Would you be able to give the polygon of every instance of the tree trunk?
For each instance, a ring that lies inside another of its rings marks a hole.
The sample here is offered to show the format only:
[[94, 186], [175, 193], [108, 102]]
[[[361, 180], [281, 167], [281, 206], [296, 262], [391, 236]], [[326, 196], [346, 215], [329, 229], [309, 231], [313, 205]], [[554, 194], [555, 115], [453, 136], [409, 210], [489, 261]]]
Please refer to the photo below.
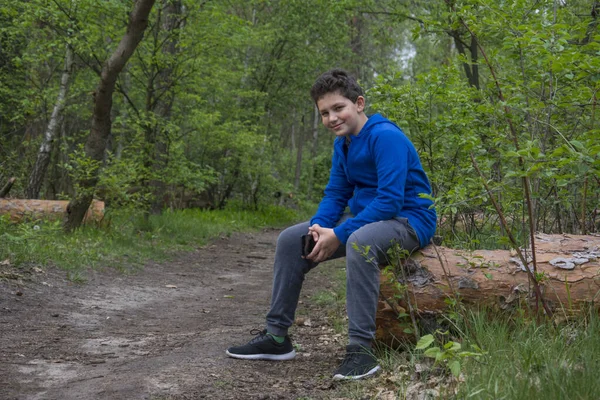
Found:
[[[95, 92], [94, 101], [93, 120], [90, 134], [85, 145], [85, 153], [91, 159], [100, 163], [103, 159], [107, 140], [110, 134], [111, 124], [110, 116], [112, 107], [112, 96], [118, 76], [139, 43], [142, 39], [148, 23], [148, 16], [156, 0], [137, 0], [133, 10], [130, 15], [127, 31], [112, 55], [103, 65], [100, 82]], [[70, 231], [79, 227], [93, 197], [93, 191], [98, 181], [98, 171], [96, 170], [89, 179], [79, 183], [82, 190], [69, 204], [69, 211], [65, 224], [65, 230]]]
[[39, 198], [39, 194], [50, 160], [52, 147], [59, 125], [60, 118], [65, 106], [65, 101], [68, 90], [73, 64], [73, 50], [67, 43], [64, 69], [61, 78], [60, 87], [56, 102], [41, 145], [38, 154], [35, 164], [29, 178], [28, 185], [26, 189], [26, 198], [35, 199]]
[[366, 32], [365, 21], [362, 13], [357, 13], [357, 15], [352, 16], [349, 22], [351, 28], [350, 47], [353, 57], [352, 68], [349, 72], [361, 81], [366, 80], [365, 71], [367, 69], [362, 67], [366, 64], [362, 60], [365, 60], [365, 47], [363, 41], [363, 36]]
[[304, 133], [305, 127], [304, 120], [304, 116], [302, 116], [302, 122], [297, 138], [296, 161], [295, 166], [294, 185], [294, 189], [296, 193], [299, 191], [302, 169], [302, 164], [304, 141]]
[[11, 177], [7, 182], [4, 187], [3, 186], [0, 190], [0, 198], [6, 197], [7, 195], [10, 191], [16, 180], [16, 178], [15, 177]]
[[316, 166], [316, 160], [318, 144], [318, 126], [320, 119], [320, 115], [318, 109], [315, 104], [313, 116], [312, 136], [311, 157], [311, 164], [310, 169], [309, 182], [307, 191], [308, 195], [308, 199], [311, 200], [313, 191], [315, 170]]
[[592, 18], [591, 19], [586, 30], [586, 34], [582, 41], [582, 44], [588, 44], [593, 36], [594, 32], [595, 32], [599, 22], [598, 17], [600, 14], [600, 1], [593, 1], [590, 14]]
[[[68, 210], [69, 201], [59, 201], [28, 199], [0, 199], [0, 215], [5, 214], [9, 214], [11, 222], [20, 222], [23, 218], [36, 219], [63, 219]], [[104, 215], [104, 202], [93, 200], [90, 206], [84, 215], [83, 222], [94, 221], [99, 221], [103, 219]]]
[[[471, 40], [469, 45], [462, 41], [461, 32], [457, 30], [451, 30], [447, 32], [453, 39], [457, 50], [464, 58], [470, 61], [462, 63], [465, 74], [470, 85], [480, 90], [479, 74], [477, 61], [478, 57], [477, 39], [471, 34]], [[467, 47], [468, 49], [468, 55], [467, 52]]]
[[[170, 117], [174, 99], [174, 89], [175, 81], [173, 76], [175, 60], [172, 60], [177, 51], [178, 36], [176, 32], [182, 23], [181, 14], [182, 6], [181, 1], [163, 0], [163, 9], [160, 24], [169, 39], [164, 41], [161, 51], [168, 58], [167, 66], [162, 68], [158, 73], [153, 91], [158, 93], [153, 100], [153, 110], [160, 120], [166, 120]], [[168, 135], [160, 122], [150, 129], [154, 131], [152, 135], [153, 143], [149, 143], [153, 148], [153, 156], [150, 161], [151, 165], [152, 177], [149, 183], [153, 196], [150, 212], [154, 215], [160, 214], [164, 206], [164, 197], [166, 190], [166, 183], [161, 179], [162, 173], [168, 164], [168, 149], [169, 140]]]
[[[472, 252], [429, 246], [411, 257], [405, 269], [407, 278], [403, 280], [403, 274], [397, 272], [393, 274], [382, 272], [380, 299], [377, 315], [377, 339], [389, 343], [399, 339], [411, 339], [412, 334], [407, 335], [398, 318], [399, 313], [407, 313], [410, 308], [420, 317], [440, 313], [448, 308], [447, 298], [458, 298], [465, 305], [485, 306], [500, 310], [512, 309], [518, 306], [535, 303], [535, 297], [529, 285], [527, 274], [516, 257], [507, 250], [480, 250]], [[591, 304], [598, 307], [595, 301], [600, 289], [600, 236], [536, 234], [536, 249], [537, 271], [544, 274], [541, 286], [544, 298], [555, 311], [556, 317], [567, 316], [584, 309]], [[407, 286], [406, 294], [398, 293], [396, 281]], [[410, 306], [405, 299], [410, 299]]]

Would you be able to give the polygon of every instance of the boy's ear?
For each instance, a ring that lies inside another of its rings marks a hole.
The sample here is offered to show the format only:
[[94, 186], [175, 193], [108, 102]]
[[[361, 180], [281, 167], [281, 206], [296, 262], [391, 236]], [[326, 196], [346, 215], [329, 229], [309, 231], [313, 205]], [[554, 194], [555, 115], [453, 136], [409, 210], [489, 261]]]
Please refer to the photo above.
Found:
[[365, 98], [362, 96], [358, 96], [356, 101], [355, 103], [357, 107], [357, 110], [360, 114], [360, 112], [364, 111], [365, 107]]

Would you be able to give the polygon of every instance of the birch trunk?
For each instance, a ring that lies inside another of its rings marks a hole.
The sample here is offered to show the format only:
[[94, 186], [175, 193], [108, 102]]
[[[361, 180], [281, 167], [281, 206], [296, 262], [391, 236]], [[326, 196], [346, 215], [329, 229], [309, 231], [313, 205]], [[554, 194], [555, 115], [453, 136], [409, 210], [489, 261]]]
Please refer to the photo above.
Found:
[[61, 116], [65, 106], [73, 65], [73, 50], [67, 43], [66, 50], [64, 69], [62, 73], [59, 91], [56, 102], [41, 145], [38, 154], [37, 158], [29, 178], [28, 186], [25, 193], [27, 198], [34, 199], [38, 199], [42, 184], [46, 175], [51, 156], [52, 148], [58, 129]]

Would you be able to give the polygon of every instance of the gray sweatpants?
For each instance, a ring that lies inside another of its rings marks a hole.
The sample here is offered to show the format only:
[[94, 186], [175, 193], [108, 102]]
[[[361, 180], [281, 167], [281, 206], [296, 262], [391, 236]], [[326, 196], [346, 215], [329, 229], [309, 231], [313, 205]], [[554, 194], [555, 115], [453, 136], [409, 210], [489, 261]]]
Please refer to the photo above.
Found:
[[[378, 302], [380, 279], [379, 261], [385, 262], [387, 251], [394, 243], [398, 243], [410, 253], [419, 247], [418, 237], [406, 218], [398, 218], [376, 222], [363, 226], [352, 234], [345, 245], [341, 245], [330, 259], [346, 256], [347, 299], [346, 303], [349, 322], [349, 343], [369, 346], [374, 337], [376, 328], [375, 320]], [[276, 248], [271, 306], [266, 318], [268, 332], [280, 336], [285, 336], [294, 319], [300, 293], [305, 275], [316, 265], [301, 257], [301, 236], [308, 233], [309, 221], [288, 228], [279, 235]], [[357, 243], [360, 249], [370, 245], [368, 257], [358, 252], [353, 248], [353, 243]]]

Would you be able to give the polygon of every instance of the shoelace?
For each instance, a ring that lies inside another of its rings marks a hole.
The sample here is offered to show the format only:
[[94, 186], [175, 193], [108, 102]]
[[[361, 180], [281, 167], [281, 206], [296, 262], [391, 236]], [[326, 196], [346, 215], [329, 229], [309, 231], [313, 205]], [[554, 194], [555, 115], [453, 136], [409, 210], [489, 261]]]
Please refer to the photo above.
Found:
[[356, 364], [356, 359], [360, 354], [361, 353], [353, 352], [349, 352], [347, 353], [346, 353], [344, 358], [340, 367], [342, 367], [350, 364]]
[[264, 337], [267, 336], [267, 331], [266, 329], [262, 330], [256, 329], [254, 329], [250, 331], [250, 335], [251, 334], [256, 336], [249, 342], [249, 344], [253, 344], [259, 341], [263, 340]]

